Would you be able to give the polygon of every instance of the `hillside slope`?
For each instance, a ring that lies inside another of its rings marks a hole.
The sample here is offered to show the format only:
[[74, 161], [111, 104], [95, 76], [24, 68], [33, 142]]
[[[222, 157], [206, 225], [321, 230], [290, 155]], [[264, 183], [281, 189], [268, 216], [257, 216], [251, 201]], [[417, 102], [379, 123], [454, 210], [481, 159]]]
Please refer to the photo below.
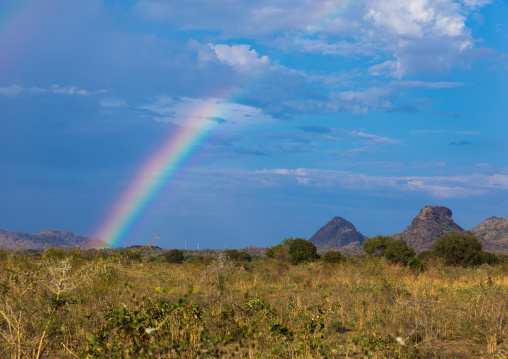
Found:
[[92, 238], [79, 235], [72, 232], [56, 230], [46, 230], [33, 233], [25, 233], [13, 231], [0, 230], [0, 247], [6, 249], [14, 249], [18, 248], [27, 249], [44, 249], [45, 246], [60, 247], [80, 247], [84, 249], [97, 248], [102, 248], [107, 247], [107, 244], [103, 241], [97, 238]]
[[367, 237], [363, 236], [355, 227], [352, 223], [340, 217], [334, 217], [325, 225], [318, 230], [309, 240], [316, 245], [317, 248], [338, 248], [355, 243], [360, 246]]
[[508, 218], [501, 218], [493, 216], [489, 218], [470, 230], [475, 235], [482, 241], [483, 249], [487, 251], [502, 253], [508, 253]]

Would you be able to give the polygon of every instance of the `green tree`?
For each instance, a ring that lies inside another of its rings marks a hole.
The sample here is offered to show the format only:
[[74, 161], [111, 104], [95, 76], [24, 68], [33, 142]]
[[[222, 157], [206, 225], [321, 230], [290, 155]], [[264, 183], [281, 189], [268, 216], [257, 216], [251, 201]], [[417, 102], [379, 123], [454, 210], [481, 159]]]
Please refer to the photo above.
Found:
[[390, 236], [378, 235], [368, 239], [362, 244], [362, 250], [369, 255], [383, 257], [393, 263], [400, 263], [407, 264], [409, 260], [415, 256], [415, 251], [412, 247], [408, 247], [406, 241], [402, 239], [396, 239]]
[[242, 251], [239, 251], [235, 249], [228, 249], [230, 250], [226, 250], [226, 254], [230, 260], [235, 261], [240, 261], [251, 262], [252, 260], [252, 256], [246, 252]]
[[407, 264], [409, 260], [415, 256], [415, 251], [412, 247], [408, 247], [407, 242], [402, 239], [393, 239], [387, 243], [386, 247], [383, 254], [385, 258], [389, 261], [393, 263], [400, 263]]
[[466, 266], [475, 266], [483, 263], [484, 259], [488, 257], [482, 250], [482, 245], [479, 239], [469, 232], [464, 233], [456, 232], [454, 233], [448, 233], [436, 239], [431, 248], [432, 254], [445, 260], [447, 264], [451, 265]]
[[172, 249], [165, 253], [166, 261], [169, 263], [182, 263], [184, 258], [184, 255], [182, 250], [176, 249]]
[[346, 257], [339, 251], [331, 250], [326, 252], [322, 255], [321, 260], [326, 263], [338, 263], [342, 262], [346, 260]]
[[362, 246], [362, 250], [369, 255], [376, 256], [383, 256], [389, 242], [394, 240], [394, 238], [390, 236], [378, 235], [376, 236], [365, 240]]
[[315, 260], [319, 258], [316, 246], [311, 242], [307, 240], [300, 238], [291, 239], [289, 242], [289, 253], [291, 257], [291, 261], [293, 264], [297, 264], [301, 263]]

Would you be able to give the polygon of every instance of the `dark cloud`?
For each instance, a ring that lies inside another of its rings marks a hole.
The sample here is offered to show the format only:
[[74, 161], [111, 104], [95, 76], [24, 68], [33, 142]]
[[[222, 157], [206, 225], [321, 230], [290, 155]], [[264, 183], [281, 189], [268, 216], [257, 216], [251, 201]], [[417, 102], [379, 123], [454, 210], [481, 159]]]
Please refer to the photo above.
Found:
[[403, 104], [391, 108], [386, 112], [397, 112], [410, 113], [414, 113], [418, 112], [418, 108], [415, 106], [411, 104]]
[[449, 145], [456, 146], [456, 145], [463, 146], [470, 145], [473, 143], [469, 141], [466, 141], [462, 140], [464, 141], [454, 142], [449, 143]]
[[457, 119], [461, 117], [462, 113], [457, 112], [443, 111], [438, 111], [437, 113], [444, 116], [454, 119]]

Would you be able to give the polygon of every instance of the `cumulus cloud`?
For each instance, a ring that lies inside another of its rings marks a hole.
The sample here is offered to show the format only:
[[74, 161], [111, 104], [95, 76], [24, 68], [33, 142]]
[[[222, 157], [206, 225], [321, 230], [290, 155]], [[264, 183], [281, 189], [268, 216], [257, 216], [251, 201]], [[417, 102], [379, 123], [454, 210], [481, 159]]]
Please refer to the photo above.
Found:
[[190, 2], [164, 2], [160, 0], [143, 0], [138, 3], [137, 10], [147, 18], [156, 21], [171, 21], [186, 29], [202, 29], [217, 32], [225, 38], [250, 38], [268, 41], [267, 36], [280, 38], [273, 45], [282, 47], [295, 46], [302, 52], [310, 52], [336, 56], [366, 56], [378, 61], [384, 57], [384, 61], [370, 67], [370, 72], [375, 75], [388, 75], [400, 78], [409, 74], [425, 72], [444, 72], [454, 66], [466, 63], [481, 55], [474, 51], [476, 41], [466, 23], [476, 10], [488, 4], [490, 0], [369, 0], [351, 4], [345, 1], [317, 0], [313, 1], [295, 0], [240, 2], [221, 0], [212, 3], [204, 0]]
[[270, 62], [267, 56], [260, 56], [255, 49], [250, 50], [250, 45], [242, 44], [237, 45], [215, 44], [208, 44], [208, 47], [213, 51], [213, 55], [208, 51], [201, 49], [199, 54], [201, 61], [208, 61], [212, 59], [214, 55], [220, 62], [230, 66], [240, 72], [247, 72], [269, 64]]

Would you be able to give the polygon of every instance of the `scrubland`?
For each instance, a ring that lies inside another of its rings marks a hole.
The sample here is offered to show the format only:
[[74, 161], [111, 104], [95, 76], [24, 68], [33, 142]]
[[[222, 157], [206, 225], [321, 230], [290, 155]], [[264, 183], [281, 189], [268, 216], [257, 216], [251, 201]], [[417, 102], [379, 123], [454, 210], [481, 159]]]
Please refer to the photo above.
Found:
[[233, 262], [218, 250], [209, 258], [176, 264], [152, 261], [147, 255], [134, 259], [53, 250], [37, 256], [4, 251], [0, 264], [0, 358], [169, 358], [222, 357], [260, 358], [364, 358], [436, 358], [503, 357], [508, 353], [507, 339], [508, 265], [462, 268], [445, 266], [439, 261], [430, 262], [424, 271], [389, 263], [382, 258], [354, 258], [333, 265], [318, 261], [296, 265], [266, 257], [254, 258], [253, 262]]

